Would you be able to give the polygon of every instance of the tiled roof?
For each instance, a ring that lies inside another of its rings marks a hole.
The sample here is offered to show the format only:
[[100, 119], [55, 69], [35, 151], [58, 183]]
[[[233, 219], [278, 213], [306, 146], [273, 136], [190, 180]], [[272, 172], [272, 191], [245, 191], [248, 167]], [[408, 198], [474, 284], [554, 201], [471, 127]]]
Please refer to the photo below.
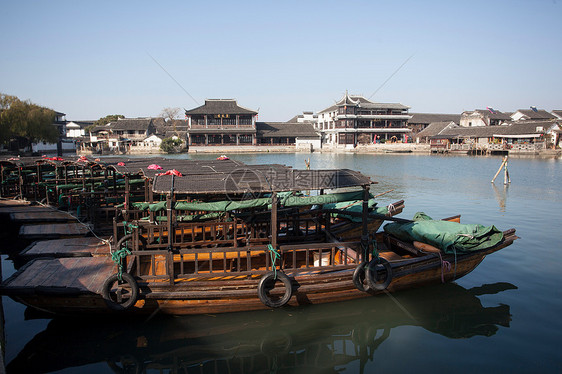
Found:
[[516, 114], [518, 112], [522, 114], [526, 117], [531, 120], [553, 119], [554, 119], [558, 118], [553, 114], [549, 113], [545, 110], [539, 110], [535, 111], [530, 109], [526, 110], [527, 109], [523, 110], [517, 110]]
[[346, 93], [336, 104], [329, 107], [317, 113], [321, 113], [330, 112], [336, 110], [338, 106], [347, 105], [357, 105], [362, 108], [375, 109], [408, 109], [411, 107], [398, 103], [379, 103], [373, 102], [359, 95], [349, 95]]
[[542, 127], [546, 131], [557, 123], [550, 121], [526, 121], [524, 122], [514, 122], [508, 125], [494, 126], [462, 127], [456, 127], [442, 131], [439, 135], [453, 138], [456, 137], [467, 137], [478, 138], [491, 137], [495, 135], [525, 135], [541, 133], [544, 131], [537, 131], [537, 127]]
[[294, 123], [276, 122], [257, 122], [256, 125], [257, 135], [261, 137], [318, 137], [320, 136], [316, 131], [311, 123], [300, 123], [292, 122]]
[[368, 103], [368, 100], [360, 96], [350, 96], [347, 91], [346, 91], [345, 95], [335, 104], [339, 106], [346, 105], [356, 105], [358, 104], [363, 100]]
[[408, 113], [413, 117], [407, 122], [410, 124], [430, 124], [434, 122], [454, 121], [455, 123], [459, 124], [461, 115], [459, 114], [447, 114], [425, 113]]
[[303, 114], [297, 115], [296, 115], [287, 121], [285, 122], [290, 123], [297, 123], [298, 121], [298, 119], [302, 119], [305, 122], [309, 122], [312, 120], [305, 120], [304, 114], [308, 115], [312, 115], [312, 117], [316, 119], [318, 117], [317, 114], [313, 114], [313, 112], [303, 112]]
[[201, 114], [250, 114], [254, 115], [259, 112], [242, 107], [237, 104], [236, 100], [230, 99], [208, 99], [210, 100], [205, 100], [205, 104], [199, 107], [190, 110], [186, 110], [185, 115]]
[[166, 131], [164, 135], [159, 137], [165, 138], [169, 138], [175, 136], [176, 136], [182, 139], [186, 139], [187, 137], [187, 131], [178, 131], [168, 130], [170, 131]]
[[426, 137], [430, 137], [434, 136], [439, 135], [449, 126], [451, 127], [449, 128], [456, 128], [459, 126], [453, 123], [455, 121], [444, 121], [442, 122], [435, 122], [431, 123], [428, 127], [421, 131], [416, 135], [416, 137], [421, 138]]
[[183, 120], [170, 120], [166, 122], [164, 121], [158, 121], [155, 123], [153, 119], [153, 123], [155, 127], [158, 134], [164, 134], [168, 131], [187, 131], [188, 129], [188, 125], [187, 121]]
[[562, 119], [562, 110], [552, 110], [551, 113], [555, 115], [557, 117], [561, 119]]
[[152, 123], [152, 119], [148, 118], [144, 119], [120, 119], [116, 121], [111, 122], [104, 127], [114, 130], [147, 130]]
[[503, 120], [507, 120], [505, 121], [511, 120], [511, 118], [509, 114], [498, 111], [494, 111], [494, 113], [493, 113], [486, 109], [478, 109], [476, 110], [463, 112], [462, 116], [467, 115], [471, 115], [475, 113], [477, 113], [484, 117], [492, 119]]

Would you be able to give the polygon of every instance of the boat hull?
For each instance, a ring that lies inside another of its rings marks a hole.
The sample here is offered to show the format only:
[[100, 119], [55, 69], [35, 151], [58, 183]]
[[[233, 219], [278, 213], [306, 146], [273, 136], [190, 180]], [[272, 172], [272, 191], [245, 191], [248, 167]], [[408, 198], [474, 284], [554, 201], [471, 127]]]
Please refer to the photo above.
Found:
[[[346, 269], [331, 270], [329, 266], [315, 269], [304, 273], [287, 274], [291, 280], [293, 288], [292, 296], [288, 302], [289, 306], [330, 303], [348, 300], [391, 292], [396, 292], [425, 285], [451, 281], [461, 278], [476, 268], [487, 255], [511, 244], [516, 237], [513, 235], [494, 248], [468, 254], [450, 255], [443, 255], [443, 260], [452, 264], [450, 269], [444, 267], [439, 256], [433, 254], [394, 261], [390, 260], [393, 276], [391, 283], [385, 290], [362, 292], [355, 287], [352, 279], [355, 268], [352, 264]], [[123, 312], [127, 313], [148, 314], [157, 312], [165, 314], [184, 315], [224, 313], [268, 309], [258, 298], [258, 285], [260, 276], [255, 276], [248, 279], [234, 280], [230, 277], [218, 277], [214, 279], [191, 279], [187, 281], [177, 280], [172, 286], [167, 282], [140, 282], [141, 296], [133, 307]], [[57, 314], [94, 313], [116, 313], [109, 308], [100, 294], [89, 292], [79, 292], [73, 293], [69, 290], [33, 290], [29, 292], [10, 292], [9, 288], [3, 287], [3, 293], [11, 296], [16, 300], [39, 310]]]

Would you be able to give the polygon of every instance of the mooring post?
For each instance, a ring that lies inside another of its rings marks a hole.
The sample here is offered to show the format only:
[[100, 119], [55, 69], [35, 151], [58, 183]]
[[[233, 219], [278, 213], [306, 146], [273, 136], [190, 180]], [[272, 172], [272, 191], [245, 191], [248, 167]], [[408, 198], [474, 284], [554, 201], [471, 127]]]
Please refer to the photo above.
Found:
[[271, 243], [274, 249], [277, 249], [278, 239], [278, 222], [277, 224], [278, 216], [277, 207], [278, 201], [277, 192], [273, 192], [271, 198], [272, 202], [271, 217]]
[[363, 261], [368, 261], [369, 243], [368, 220], [368, 210], [369, 190], [369, 186], [363, 186], [363, 191], [362, 214], [362, 226], [361, 245], [363, 249], [362, 257], [363, 255]]

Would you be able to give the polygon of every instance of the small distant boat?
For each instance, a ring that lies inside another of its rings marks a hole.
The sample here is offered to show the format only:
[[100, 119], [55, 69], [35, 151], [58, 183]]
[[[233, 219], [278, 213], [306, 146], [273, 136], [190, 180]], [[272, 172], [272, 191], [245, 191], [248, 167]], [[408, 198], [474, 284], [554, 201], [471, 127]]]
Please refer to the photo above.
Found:
[[217, 157], [217, 160], [229, 160], [229, 157], [225, 155], [220, 155], [222, 156]]

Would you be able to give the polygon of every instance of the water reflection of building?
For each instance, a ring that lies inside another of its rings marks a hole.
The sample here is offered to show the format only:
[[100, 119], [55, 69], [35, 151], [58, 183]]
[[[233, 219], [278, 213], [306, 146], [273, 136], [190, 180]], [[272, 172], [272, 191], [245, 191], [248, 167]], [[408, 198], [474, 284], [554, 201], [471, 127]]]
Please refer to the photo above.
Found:
[[8, 365], [8, 372], [47, 372], [105, 362], [116, 372], [129, 372], [140, 373], [158, 370], [165, 372], [199, 373], [270, 372], [275, 369], [284, 372], [302, 372], [307, 369], [336, 373], [342, 366], [359, 364], [363, 368], [374, 359], [374, 351], [392, 337], [392, 329], [402, 326], [419, 326], [426, 330], [452, 339], [494, 335], [500, 326], [508, 327], [511, 319], [509, 305], [484, 307], [477, 296], [516, 288], [512, 284], [498, 283], [468, 290], [452, 282], [441, 286], [399, 293], [392, 299], [384, 296], [346, 302], [282, 310], [242, 313], [145, 320], [101, 319], [97, 318], [79, 319], [60, 319], [51, 321], [46, 330], [36, 335]]

